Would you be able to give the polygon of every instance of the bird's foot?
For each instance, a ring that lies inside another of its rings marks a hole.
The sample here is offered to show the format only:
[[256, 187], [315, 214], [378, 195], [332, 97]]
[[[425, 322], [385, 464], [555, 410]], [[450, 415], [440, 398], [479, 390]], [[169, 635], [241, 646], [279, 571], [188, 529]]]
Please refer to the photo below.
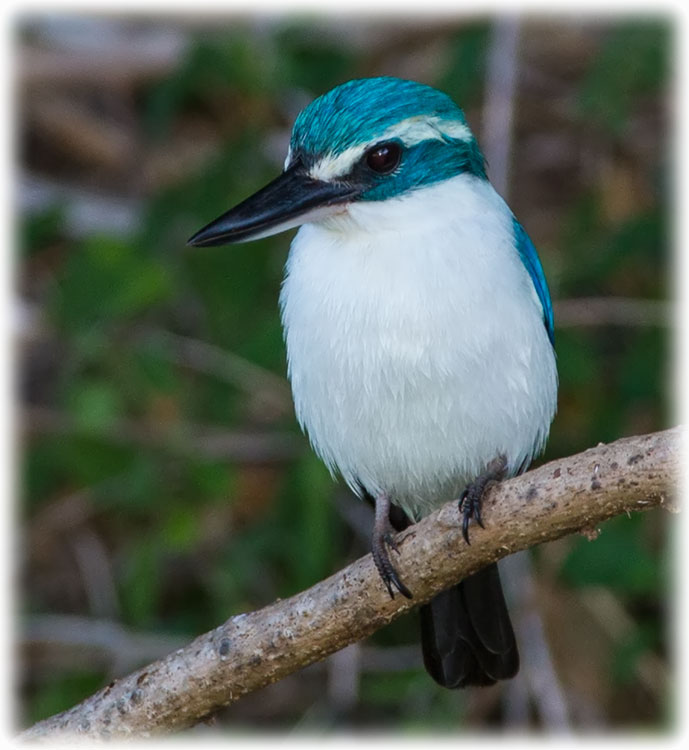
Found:
[[462, 535], [466, 543], [470, 545], [469, 534], [469, 523], [473, 518], [481, 528], [484, 528], [481, 513], [483, 496], [489, 484], [500, 481], [505, 477], [507, 465], [506, 457], [502, 455], [489, 463], [485, 471], [466, 487], [459, 500], [459, 510], [462, 516]]
[[372, 542], [372, 556], [377, 569], [391, 597], [394, 598], [395, 589], [407, 598], [412, 598], [412, 594], [402, 582], [389, 556], [389, 549], [399, 553], [399, 549], [394, 537], [394, 530], [389, 520], [390, 500], [387, 495], [383, 494], [376, 497], [375, 508], [375, 517], [374, 532]]

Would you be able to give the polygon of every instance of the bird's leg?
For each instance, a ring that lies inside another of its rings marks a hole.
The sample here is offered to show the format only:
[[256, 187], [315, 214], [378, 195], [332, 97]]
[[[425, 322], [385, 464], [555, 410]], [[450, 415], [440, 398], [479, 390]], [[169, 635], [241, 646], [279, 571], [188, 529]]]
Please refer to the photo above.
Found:
[[377, 569], [391, 597], [394, 598], [394, 591], [393, 586], [405, 597], [412, 598], [412, 594], [402, 582], [389, 557], [388, 547], [398, 553], [398, 548], [393, 538], [394, 530], [390, 522], [389, 516], [391, 504], [388, 494], [382, 493], [375, 498], [375, 519], [372, 543], [372, 555]]
[[481, 513], [482, 500], [487, 486], [491, 483], [501, 481], [506, 475], [507, 461], [505, 455], [500, 455], [488, 464], [485, 470], [472, 482], [465, 488], [459, 500], [459, 510], [463, 517], [462, 524], [462, 534], [465, 541], [469, 544], [469, 523], [472, 518], [483, 528]]

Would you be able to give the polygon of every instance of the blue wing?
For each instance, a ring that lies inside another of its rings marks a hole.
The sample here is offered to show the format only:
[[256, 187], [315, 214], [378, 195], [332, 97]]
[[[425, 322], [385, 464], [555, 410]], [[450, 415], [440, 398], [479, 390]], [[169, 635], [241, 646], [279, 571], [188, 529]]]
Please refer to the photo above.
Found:
[[542, 306], [544, 323], [550, 340], [554, 346], [554, 327], [552, 303], [546, 279], [535, 247], [524, 229], [517, 220], [513, 219], [517, 249], [520, 257], [531, 278]]

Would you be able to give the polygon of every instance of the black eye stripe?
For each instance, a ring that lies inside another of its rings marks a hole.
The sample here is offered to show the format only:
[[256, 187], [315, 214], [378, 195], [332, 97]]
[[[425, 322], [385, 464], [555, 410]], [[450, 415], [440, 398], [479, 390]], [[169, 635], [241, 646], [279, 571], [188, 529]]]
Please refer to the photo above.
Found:
[[377, 174], [384, 175], [390, 174], [396, 169], [400, 162], [402, 154], [402, 149], [399, 143], [393, 142], [387, 142], [375, 145], [364, 154], [363, 160], [367, 167]]

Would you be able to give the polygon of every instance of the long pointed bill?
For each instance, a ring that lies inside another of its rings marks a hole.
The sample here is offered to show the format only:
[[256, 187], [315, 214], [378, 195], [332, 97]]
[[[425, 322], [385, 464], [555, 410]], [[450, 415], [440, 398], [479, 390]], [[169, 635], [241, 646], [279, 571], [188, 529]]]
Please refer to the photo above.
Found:
[[214, 246], [252, 240], [266, 237], [336, 212], [361, 191], [351, 184], [325, 182], [313, 179], [306, 174], [302, 165], [297, 163], [259, 191], [200, 230], [188, 240], [188, 244], [201, 247]]

